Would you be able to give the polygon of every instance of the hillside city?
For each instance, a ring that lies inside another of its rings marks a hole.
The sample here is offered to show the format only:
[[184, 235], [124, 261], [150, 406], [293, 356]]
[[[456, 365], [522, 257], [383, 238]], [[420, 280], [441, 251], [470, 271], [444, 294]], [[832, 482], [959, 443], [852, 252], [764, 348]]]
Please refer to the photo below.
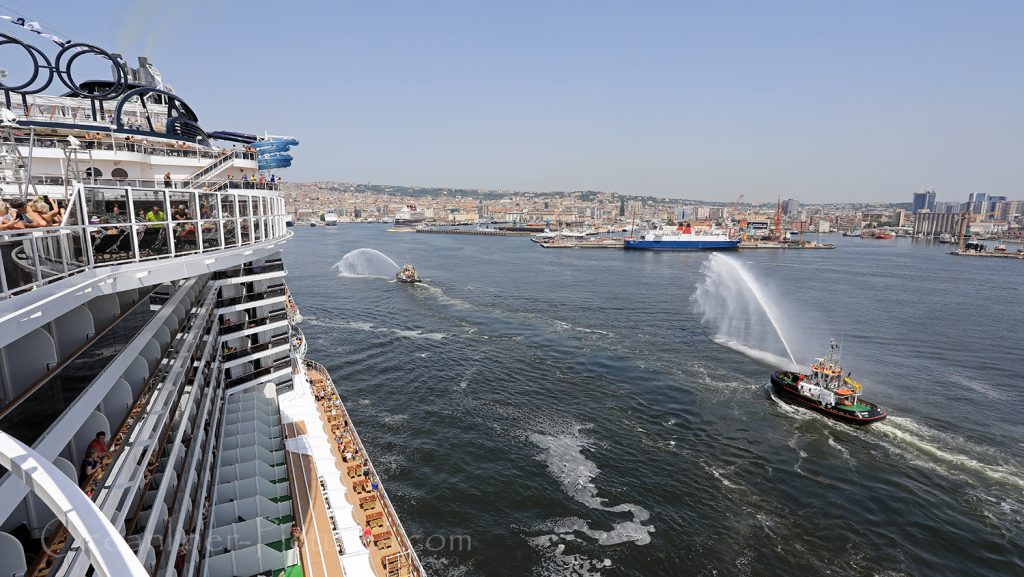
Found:
[[325, 214], [334, 213], [340, 222], [393, 222], [402, 211], [414, 210], [422, 212], [426, 223], [438, 225], [456, 225], [486, 223], [541, 224], [552, 226], [604, 226], [634, 222], [639, 224], [651, 222], [738, 223], [752, 230], [767, 230], [779, 212], [785, 230], [810, 233], [844, 232], [880, 228], [892, 229], [899, 234], [929, 237], [957, 234], [962, 214], [968, 214], [972, 233], [980, 237], [991, 236], [1012, 239], [1021, 237], [1024, 201], [983, 193], [971, 193], [964, 201], [937, 201], [935, 191], [913, 193], [909, 203], [802, 203], [797, 199], [779, 199], [774, 202], [745, 202], [743, 194], [731, 203], [649, 196], [635, 196], [599, 191], [546, 192], [418, 187], [325, 181], [282, 184], [287, 211], [298, 222], [322, 220]]

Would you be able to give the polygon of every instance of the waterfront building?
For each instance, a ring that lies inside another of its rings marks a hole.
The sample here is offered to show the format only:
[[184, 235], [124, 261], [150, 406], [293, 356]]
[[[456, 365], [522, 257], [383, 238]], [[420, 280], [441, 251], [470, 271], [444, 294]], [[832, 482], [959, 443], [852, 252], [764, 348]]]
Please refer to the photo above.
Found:
[[960, 220], [960, 215], [956, 213], [942, 213], [920, 212], [913, 216], [913, 222], [914, 234], [917, 236], [932, 237], [936, 237], [944, 234], [957, 235], [959, 232], [958, 228]]

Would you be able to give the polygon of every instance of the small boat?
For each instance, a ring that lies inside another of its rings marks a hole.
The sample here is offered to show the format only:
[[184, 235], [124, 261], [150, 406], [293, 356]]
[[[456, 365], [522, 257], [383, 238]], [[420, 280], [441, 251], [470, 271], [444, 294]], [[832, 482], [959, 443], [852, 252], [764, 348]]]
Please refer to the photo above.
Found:
[[415, 269], [411, 264], [406, 264], [403, 268], [396, 273], [395, 278], [397, 282], [409, 284], [422, 282]]
[[886, 240], [893, 239], [894, 235], [890, 233], [880, 231], [875, 233], [874, 238], [879, 239]]
[[998, 253], [1006, 253], [1007, 249], [1006, 245], [1001, 244], [996, 246], [995, 246], [993, 250]]
[[886, 410], [873, 403], [860, 399], [862, 386], [848, 375], [844, 376], [839, 360], [839, 345], [832, 338], [828, 356], [816, 359], [810, 368], [811, 372], [807, 374], [790, 371], [777, 371], [771, 374], [771, 383], [775, 392], [785, 401], [820, 413], [841, 422], [857, 425], [865, 425], [884, 420], [888, 414]]

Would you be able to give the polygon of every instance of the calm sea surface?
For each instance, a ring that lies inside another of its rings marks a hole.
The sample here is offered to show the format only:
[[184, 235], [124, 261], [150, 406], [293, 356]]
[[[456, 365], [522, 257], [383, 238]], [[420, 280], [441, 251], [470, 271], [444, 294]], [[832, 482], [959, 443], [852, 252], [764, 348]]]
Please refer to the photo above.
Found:
[[[310, 356], [329, 368], [427, 570], [432, 576], [945, 575], [1024, 575], [1024, 381], [1021, 377], [1024, 267], [1017, 261], [952, 257], [945, 246], [905, 240], [832, 239], [838, 251], [743, 251], [728, 266], [741, 268], [759, 287], [801, 365], [827, 351], [829, 337], [843, 340], [843, 366], [865, 385], [865, 397], [891, 409], [890, 420], [859, 430], [778, 403], [766, 389], [773, 358], [786, 355], [773, 331], [744, 326], [767, 321], [746, 299], [740, 279], [709, 254], [541, 249], [526, 239], [391, 233], [376, 224], [332, 227], [298, 227], [285, 252], [288, 282], [303, 315]], [[416, 265], [426, 282], [413, 287], [374, 277], [341, 276], [333, 266], [348, 252], [365, 247]]]

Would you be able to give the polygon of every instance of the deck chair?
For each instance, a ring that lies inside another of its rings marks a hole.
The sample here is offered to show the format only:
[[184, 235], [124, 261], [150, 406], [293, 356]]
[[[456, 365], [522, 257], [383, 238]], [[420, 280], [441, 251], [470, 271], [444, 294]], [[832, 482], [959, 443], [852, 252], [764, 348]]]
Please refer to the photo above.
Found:
[[125, 234], [121, 232], [116, 233], [105, 233], [93, 242], [92, 249], [94, 257], [110, 258], [114, 252], [118, 243]]
[[163, 243], [164, 230], [161, 228], [146, 228], [139, 240], [138, 247], [140, 254], [145, 253], [152, 254]]

